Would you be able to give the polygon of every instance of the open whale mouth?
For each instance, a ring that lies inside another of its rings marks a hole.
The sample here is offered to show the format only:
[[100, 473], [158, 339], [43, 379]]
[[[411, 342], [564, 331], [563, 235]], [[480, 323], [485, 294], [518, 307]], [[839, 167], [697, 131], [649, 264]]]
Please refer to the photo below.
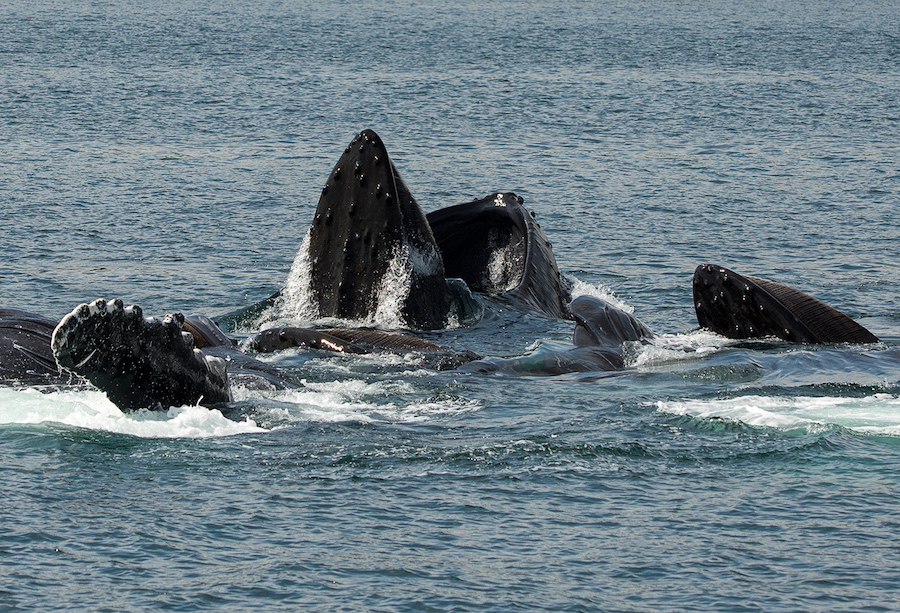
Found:
[[431, 212], [427, 217], [443, 259], [447, 275], [462, 278], [473, 291], [506, 297], [520, 308], [558, 318], [569, 318], [568, 303], [571, 296], [571, 285], [560, 273], [549, 241], [532, 213], [524, 207], [522, 198], [513, 193], [495, 193], [481, 199]]
[[494, 193], [481, 199], [424, 214], [392, 162], [383, 143], [376, 133], [367, 129], [354, 138], [335, 165], [324, 186], [312, 224], [295, 261], [282, 295], [279, 317], [294, 317], [307, 320], [335, 318], [351, 322], [426, 330], [442, 328], [453, 322], [471, 321], [478, 311], [469, 291], [504, 297], [519, 308], [555, 317], [569, 317], [570, 283], [560, 274], [549, 241], [520, 197], [512, 193]]

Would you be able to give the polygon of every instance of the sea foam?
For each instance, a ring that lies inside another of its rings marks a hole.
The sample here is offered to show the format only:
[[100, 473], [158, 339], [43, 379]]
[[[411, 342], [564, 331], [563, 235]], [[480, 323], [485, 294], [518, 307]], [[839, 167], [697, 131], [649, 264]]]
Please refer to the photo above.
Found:
[[93, 390], [71, 390], [44, 392], [34, 389], [0, 389], [0, 424], [33, 424], [56, 423], [70, 426], [149, 438], [205, 438], [266, 431], [251, 420], [239, 421], [228, 420], [219, 410], [206, 408], [201, 405], [193, 406], [172, 407], [167, 411], [153, 411], [143, 410], [125, 414], [101, 392]]
[[891, 394], [880, 393], [864, 397], [854, 398], [801, 396], [797, 397], [748, 395], [728, 399], [702, 400], [663, 401], [655, 403], [660, 412], [706, 419], [718, 418], [736, 421], [750, 426], [775, 428], [782, 431], [811, 430], [823, 427], [836, 426], [867, 434], [900, 436], [900, 398]]

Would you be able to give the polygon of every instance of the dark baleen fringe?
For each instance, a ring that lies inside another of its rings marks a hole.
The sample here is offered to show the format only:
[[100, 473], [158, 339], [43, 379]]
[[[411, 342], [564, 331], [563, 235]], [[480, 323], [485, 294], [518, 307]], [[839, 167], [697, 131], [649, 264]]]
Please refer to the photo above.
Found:
[[878, 338], [865, 328], [843, 313], [829, 306], [817, 299], [796, 289], [765, 279], [746, 275], [744, 276], [784, 305], [792, 313], [817, 337], [819, 343], [857, 343], [861, 344], [878, 342]]
[[370, 350], [393, 351], [431, 351], [446, 350], [447, 348], [424, 339], [407, 334], [388, 332], [378, 330], [359, 328], [350, 329], [340, 328], [323, 329], [321, 332], [329, 334], [347, 342], [355, 344]]

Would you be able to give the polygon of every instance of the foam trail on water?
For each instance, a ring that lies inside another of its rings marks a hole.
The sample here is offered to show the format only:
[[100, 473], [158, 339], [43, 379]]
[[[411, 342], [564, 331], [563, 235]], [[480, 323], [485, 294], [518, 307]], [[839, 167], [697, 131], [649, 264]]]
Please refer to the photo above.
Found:
[[123, 413], [101, 392], [92, 390], [41, 392], [35, 389], [16, 390], [12, 389], [0, 389], [0, 424], [31, 424], [56, 423], [70, 426], [147, 438], [205, 438], [266, 431], [251, 420], [240, 422], [227, 419], [220, 411], [199, 406], [174, 407], [165, 412], [144, 410], [131, 413]]
[[823, 397], [744, 396], [729, 399], [707, 400], [660, 401], [656, 403], [657, 410], [664, 413], [707, 419], [716, 418], [737, 421], [754, 427], [768, 427], [786, 431], [803, 430], [812, 431], [830, 426], [838, 426], [861, 433], [894, 436], [900, 436], [900, 397], [883, 393], [859, 398]]
[[656, 336], [647, 344], [633, 343], [626, 345], [626, 366], [638, 368], [653, 368], [667, 363], [685, 360], [692, 360], [715, 353], [723, 347], [733, 343], [733, 341], [704, 330], [682, 334], [661, 334]]
[[371, 423], [375, 422], [410, 423], [426, 422], [442, 416], [455, 415], [481, 409], [479, 402], [447, 394], [437, 398], [420, 396], [416, 387], [408, 381], [399, 380], [368, 382], [356, 379], [349, 379], [327, 382], [316, 382], [304, 381], [305, 388], [269, 393], [261, 397], [260, 393], [247, 390], [235, 390], [235, 401], [247, 401], [281, 419], [291, 422], [304, 421], [333, 423], [352, 422]]

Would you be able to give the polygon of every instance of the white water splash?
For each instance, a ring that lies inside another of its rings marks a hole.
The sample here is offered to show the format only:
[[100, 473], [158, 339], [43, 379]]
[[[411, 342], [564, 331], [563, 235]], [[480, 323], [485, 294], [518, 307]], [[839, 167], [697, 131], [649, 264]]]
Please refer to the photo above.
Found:
[[685, 360], [694, 360], [709, 355], [734, 342], [734, 341], [704, 330], [700, 330], [684, 334], [663, 334], [655, 336], [648, 344], [638, 343], [630, 343], [626, 345], [626, 366], [639, 368], [652, 368], [657, 366]]
[[397, 250], [376, 292], [376, 307], [367, 324], [395, 328], [409, 326], [402, 316], [402, 310], [408, 298], [415, 278], [432, 276], [440, 273], [441, 260], [437, 251], [431, 246], [421, 249], [405, 243]]
[[310, 230], [308, 230], [293, 262], [279, 300], [274, 307], [261, 315], [259, 322], [260, 326], [264, 323], [280, 319], [287, 319], [305, 321], [312, 321], [319, 317], [318, 309], [313, 298], [311, 287], [311, 264], [309, 256]]
[[768, 427], [786, 431], [801, 429], [811, 431], [830, 426], [838, 426], [862, 433], [895, 436], [900, 436], [900, 398], [890, 394], [877, 394], [861, 398], [823, 397], [770, 397], [753, 395], [721, 400], [690, 400], [655, 403], [660, 412], [706, 419], [717, 418], [730, 420], [757, 427]]
[[[268, 411], [279, 412], [278, 416], [287, 421], [306, 421], [336, 423], [347, 422], [371, 423], [380, 421], [414, 423], [428, 421], [441, 416], [460, 414], [478, 410], [481, 406], [478, 402], [448, 394], [443, 394], [436, 397], [417, 398], [417, 388], [406, 380], [368, 382], [356, 379], [348, 379], [326, 382], [314, 382], [304, 381], [304, 388], [267, 393], [262, 400], [259, 392], [243, 392], [237, 389], [234, 396], [237, 401], [248, 400]], [[433, 376], [432, 372], [423, 372], [421, 376]], [[406, 377], [415, 377], [417, 373], [406, 373]]]
[[[352, 326], [371, 326], [395, 329], [407, 326], [402, 315], [402, 309], [409, 295], [414, 275], [434, 275], [439, 271], [440, 257], [434, 249], [421, 250], [404, 244], [393, 256], [377, 288], [375, 305], [367, 318], [351, 321], [336, 320]], [[311, 261], [309, 255], [310, 235], [308, 231], [298, 251], [279, 299], [273, 307], [262, 313], [256, 324], [256, 328], [261, 329], [291, 323], [320, 321], [322, 317], [313, 295], [311, 283]]]
[[251, 420], [240, 422], [227, 419], [220, 411], [199, 406], [172, 407], [167, 411], [151, 411], [143, 410], [125, 414], [101, 392], [92, 390], [42, 392], [35, 389], [16, 390], [12, 389], [0, 389], [0, 424], [31, 424], [56, 423], [70, 426], [147, 438], [205, 438], [266, 431]]
[[401, 313], [404, 304], [409, 295], [410, 289], [415, 267], [408, 246], [403, 246], [394, 255], [376, 291], [376, 306], [369, 319], [366, 323], [370, 325], [380, 325], [392, 328], [399, 328], [405, 326]]
[[[237, 387], [233, 390], [235, 403], [247, 403], [254, 406], [255, 418], [281, 425], [303, 421], [338, 423], [343, 422], [390, 422], [417, 423], [478, 410], [482, 407], [478, 402], [448, 393], [424, 396], [409, 379], [434, 376], [432, 371], [415, 370], [405, 373], [405, 379], [371, 382], [354, 379], [319, 382], [304, 381], [305, 387], [300, 389], [265, 392]], [[102, 392], [91, 390], [41, 392], [36, 389], [13, 390], [0, 388], [0, 426], [8, 424], [56, 424], [146, 438], [209, 438], [270, 431], [251, 419], [235, 421], [226, 418], [219, 410], [198, 406], [171, 407], [168, 411], [141, 410], [129, 413], [121, 412]]]
[[620, 300], [608, 286], [602, 285], [595, 286], [582, 281], [575, 277], [567, 274], [566, 277], [573, 285], [571, 294], [573, 299], [583, 295], [595, 297], [608, 303], [614, 307], [630, 314], [634, 313], [634, 307]]

